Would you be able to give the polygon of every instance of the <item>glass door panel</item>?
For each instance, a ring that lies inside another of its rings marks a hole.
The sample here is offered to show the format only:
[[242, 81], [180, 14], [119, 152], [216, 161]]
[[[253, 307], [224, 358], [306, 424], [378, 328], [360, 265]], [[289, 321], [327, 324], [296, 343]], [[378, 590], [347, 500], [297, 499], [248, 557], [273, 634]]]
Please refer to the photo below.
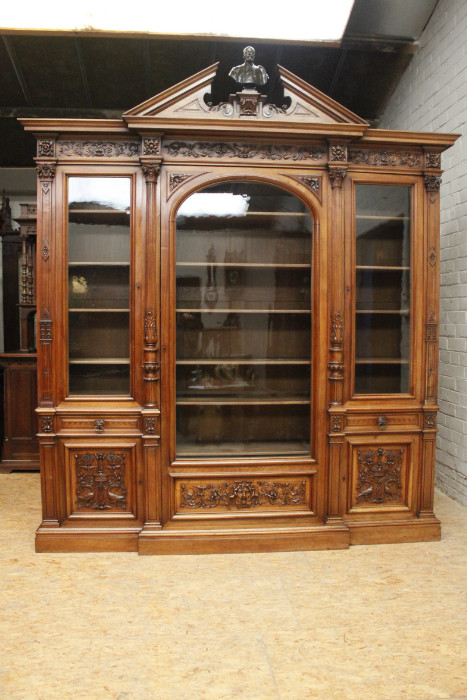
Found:
[[409, 393], [410, 365], [411, 234], [411, 187], [377, 185], [356, 185], [356, 323], [355, 392], [363, 394], [396, 393]]
[[305, 205], [290, 193], [269, 185], [236, 181], [208, 188], [189, 197], [179, 210], [176, 221], [176, 452], [178, 456], [236, 456], [310, 454], [311, 328], [312, 220]]
[[130, 287], [130, 214], [131, 182], [129, 178], [70, 177], [68, 189], [68, 239], [69, 363], [69, 395], [130, 395], [129, 327]]

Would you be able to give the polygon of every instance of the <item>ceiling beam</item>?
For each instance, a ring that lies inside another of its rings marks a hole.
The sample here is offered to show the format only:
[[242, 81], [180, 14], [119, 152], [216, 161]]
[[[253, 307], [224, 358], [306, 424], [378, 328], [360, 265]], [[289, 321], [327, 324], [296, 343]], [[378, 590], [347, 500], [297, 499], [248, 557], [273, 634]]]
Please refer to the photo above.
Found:
[[7, 36], [3, 36], [3, 41], [11, 63], [25, 100], [29, 107], [33, 107], [33, 102], [30, 94], [29, 89], [12, 43]]

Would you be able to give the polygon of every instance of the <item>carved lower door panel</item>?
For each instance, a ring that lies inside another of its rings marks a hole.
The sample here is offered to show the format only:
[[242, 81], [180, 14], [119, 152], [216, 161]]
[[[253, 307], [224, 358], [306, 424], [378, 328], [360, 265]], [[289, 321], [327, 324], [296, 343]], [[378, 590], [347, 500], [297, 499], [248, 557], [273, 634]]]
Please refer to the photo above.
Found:
[[135, 521], [138, 517], [138, 501], [137, 497], [138, 483], [138, 468], [140, 447], [137, 441], [117, 441], [113, 438], [112, 442], [88, 441], [63, 441], [62, 450], [65, 473], [66, 503], [66, 521], [87, 520], [120, 520], [125, 519]]

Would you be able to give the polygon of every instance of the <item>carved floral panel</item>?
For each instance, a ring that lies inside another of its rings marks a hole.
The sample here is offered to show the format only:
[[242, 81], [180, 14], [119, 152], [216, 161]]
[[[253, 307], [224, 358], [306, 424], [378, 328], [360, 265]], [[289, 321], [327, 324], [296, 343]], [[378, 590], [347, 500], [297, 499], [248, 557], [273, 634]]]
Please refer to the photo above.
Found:
[[104, 512], [113, 511], [120, 512], [128, 510], [127, 474], [127, 453], [116, 450], [103, 452], [98, 451], [88, 452], [81, 451], [71, 454], [74, 462], [75, 480], [75, 508], [79, 511], [91, 511]]
[[405, 504], [405, 475], [407, 456], [407, 447], [382, 445], [383, 446], [362, 446], [357, 448], [354, 454], [355, 463], [354, 480], [353, 506], [375, 506]]
[[177, 511], [204, 511], [217, 509], [227, 511], [243, 511], [273, 509], [307, 508], [309, 500], [310, 483], [308, 479], [292, 479], [274, 478], [262, 480], [251, 480], [247, 478], [243, 480], [198, 480], [177, 482], [176, 491]]

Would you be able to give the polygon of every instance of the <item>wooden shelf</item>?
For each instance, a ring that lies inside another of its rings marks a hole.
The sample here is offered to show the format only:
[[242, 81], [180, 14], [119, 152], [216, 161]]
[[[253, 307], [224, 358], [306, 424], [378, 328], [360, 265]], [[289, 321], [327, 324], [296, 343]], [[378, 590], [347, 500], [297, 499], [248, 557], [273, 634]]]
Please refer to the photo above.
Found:
[[289, 442], [263, 442], [241, 443], [225, 442], [200, 444], [194, 443], [178, 443], [176, 457], [215, 457], [221, 454], [227, 456], [232, 455], [251, 456], [267, 456], [271, 455], [278, 456], [308, 455], [310, 451], [309, 445], [304, 442], [293, 441]]
[[255, 263], [238, 262], [223, 263], [202, 261], [204, 262], [177, 262], [175, 266], [180, 267], [236, 267], [249, 268], [286, 268], [311, 269], [311, 263], [263, 263], [259, 262]]
[[81, 313], [85, 312], [96, 313], [129, 313], [129, 308], [93, 308], [69, 307], [69, 313]]
[[97, 267], [129, 267], [130, 262], [107, 262], [85, 261], [69, 261], [68, 266], [71, 267], [80, 266], [80, 267], [84, 266]]
[[380, 315], [381, 314], [404, 315], [410, 315], [410, 309], [396, 310], [377, 309], [371, 310], [362, 310], [356, 309], [356, 314], [376, 314]]
[[400, 271], [411, 270], [411, 266], [378, 266], [356, 265], [356, 270], [371, 270], [394, 271]]
[[303, 359], [291, 359], [287, 358], [279, 359], [260, 359], [256, 358], [246, 359], [237, 359], [234, 357], [226, 359], [178, 359], [176, 362], [177, 365], [233, 365], [231, 364], [243, 365], [310, 365], [312, 361]]
[[130, 363], [130, 359], [124, 358], [88, 358], [84, 359], [69, 359], [69, 364], [78, 365], [114, 365], [114, 364], [129, 365]]
[[360, 214], [355, 216], [357, 220], [373, 220], [394, 221], [410, 221], [411, 217], [404, 216], [378, 215], [364, 215]]
[[310, 405], [310, 399], [305, 399], [297, 397], [281, 398], [267, 397], [269, 398], [247, 397], [243, 398], [233, 397], [227, 397], [223, 396], [218, 398], [210, 396], [208, 397], [194, 398], [181, 398], [176, 400], [176, 406], [182, 406], [231, 405]]
[[311, 309], [306, 309], [299, 310], [293, 309], [240, 309], [236, 308], [222, 309], [213, 308], [215, 309], [183, 308], [176, 308], [176, 313], [228, 313], [226, 314], [235, 313], [245, 313], [268, 314], [272, 313], [279, 314], [311, 314]]
[[355, 364], [379, 364], [390, 365], [388, 364], [397, 365], [409, 365], [409, 360], [393, 358], [359, 358], [355, 360]]

